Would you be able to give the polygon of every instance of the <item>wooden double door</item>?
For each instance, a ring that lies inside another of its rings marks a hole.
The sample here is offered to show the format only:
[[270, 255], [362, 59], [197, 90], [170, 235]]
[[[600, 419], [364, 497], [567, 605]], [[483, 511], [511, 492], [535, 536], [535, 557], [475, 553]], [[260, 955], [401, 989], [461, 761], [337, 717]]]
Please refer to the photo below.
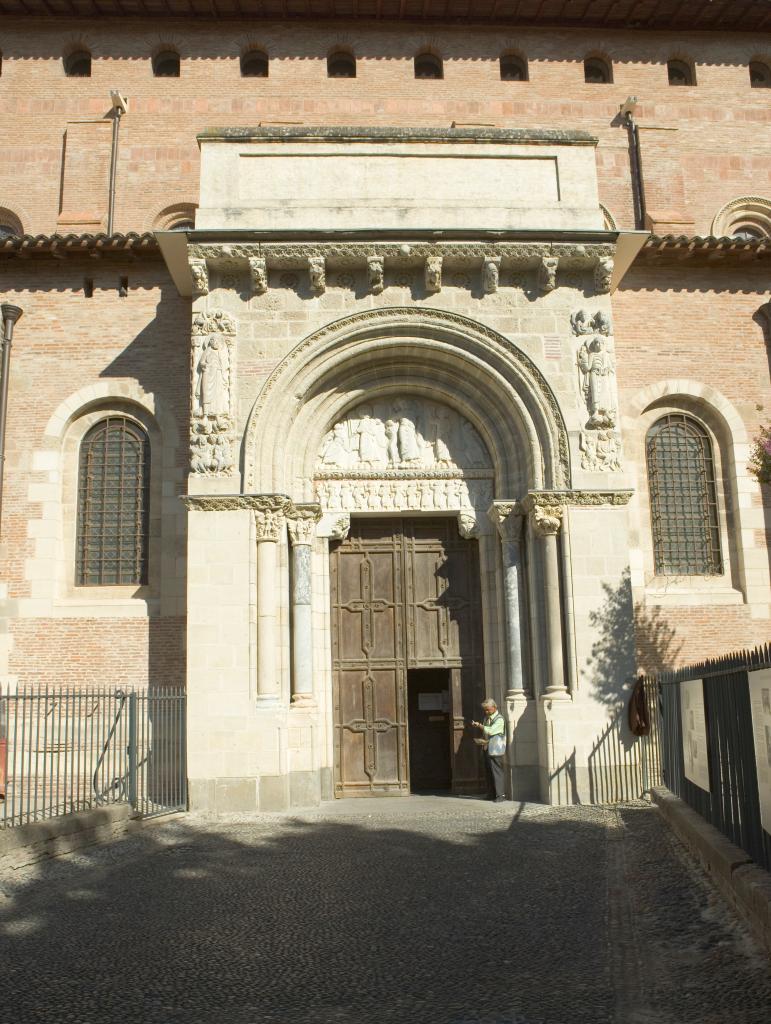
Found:
[[330, 558], [335, 748], [335, 791], [337, 796], [407, 795], [414, 788], [450, 788], [455, 792], [478, 792], [485, 786], [482, 758], [466, 720], [479, 717], [484, 691], [481, 601], [477, 542], [460, 537], [455, 518], [393, 518], [382, 519], [354, 518], [347, 539], [331, 547]]

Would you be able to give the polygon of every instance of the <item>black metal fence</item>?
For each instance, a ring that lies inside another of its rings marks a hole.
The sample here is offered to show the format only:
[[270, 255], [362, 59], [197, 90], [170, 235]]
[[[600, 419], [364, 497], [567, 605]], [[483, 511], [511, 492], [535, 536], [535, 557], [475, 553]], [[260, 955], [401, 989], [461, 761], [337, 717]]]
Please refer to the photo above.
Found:
[[187, 795], [185, 740], [186, 699], [184, 691], [175, 689], [127, 690], [21, 689], [0, 696], [0, 828], [11, 827], [114, 804], [127, 803], [142, 817], [186, 809]]
[[[758, 765], [750, 690], [749, 673], [771, 667], [771, 646], [766, 645], [751, 651], [742, 651], [717, 660], [691, 666], [654, 678], [660, 688], [662, 740], [662, 777], [666, 786], [761, 865], [771, 871], [771, 835], [762, 826], [759, 776], [768, 780], [771, 763]], [[686, 775], [686, 757], [691, 765], [700, 752], [695, 747], [686, 751], [684, 743], [682, 685], [690, 681], [702, 681], [704, 717], [706, 728], [706, 754], [703, 758], [705, 788]], [[771, 760], [771, 746], [767, 752], [764, 747], [762, 754]], [[755, 716], [764, 709], [756, 707]]]

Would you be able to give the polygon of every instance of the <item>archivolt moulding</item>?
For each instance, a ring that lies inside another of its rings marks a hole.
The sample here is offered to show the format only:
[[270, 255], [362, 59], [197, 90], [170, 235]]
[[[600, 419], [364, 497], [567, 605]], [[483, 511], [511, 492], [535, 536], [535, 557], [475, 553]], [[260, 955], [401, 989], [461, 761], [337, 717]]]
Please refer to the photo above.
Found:
[[718, 237], [731, 236], [745, 229], [761, 236], [771, 237], [771, 199], [759, 196], [742, 196], [732, 200], [719, 210], [713, 221], [711, 229], [711, 234]]
[[251, 411], [244, 438], [244, 491], [283, 490], [299, 500], [298, 488], [312, 480], [320, 441], [338, 416], [377, 394], [411, 392], [422, 394], [456, 408], [480, 433], [491, 454], [499, 486], [509, 490], [527, 480], [526, 486], [570, 487], [570, 460], [567, 431], [559, 406], [544, 376], [526, 354], [497, 331], [460, 315], [430, 308], [390, 307], [362, 312], [324, 326], [297, 344], [265, 382]]

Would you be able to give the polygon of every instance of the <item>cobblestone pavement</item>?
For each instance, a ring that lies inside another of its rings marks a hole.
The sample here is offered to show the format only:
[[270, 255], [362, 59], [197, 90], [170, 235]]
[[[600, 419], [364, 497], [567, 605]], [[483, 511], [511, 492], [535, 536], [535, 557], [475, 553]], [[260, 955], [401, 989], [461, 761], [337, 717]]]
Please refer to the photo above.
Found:
[[269, 1024], [417, 1022], [421, 1024], [724, 1024], [768, 1024], [771, 1012], [770, 964], [688, 859], [652, 808], [641, 804], [610, 808], [563, 808], [432, 798], [403, 800], [353, 801], [290, 817], [268, 816], [214, 823], [182, 816], [114, 843], [3, 875], [0, 902], [0, 1020], [20, 1024], [34, 1021], [133, 1024]]

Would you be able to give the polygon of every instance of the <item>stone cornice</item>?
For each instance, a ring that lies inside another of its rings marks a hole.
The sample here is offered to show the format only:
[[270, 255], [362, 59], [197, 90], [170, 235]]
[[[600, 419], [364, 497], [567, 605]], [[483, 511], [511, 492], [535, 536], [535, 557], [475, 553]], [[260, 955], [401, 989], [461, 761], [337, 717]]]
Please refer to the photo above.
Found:
[[296, 508], [290, 498], [285, 495], [269, 494], [243, 494], [221, 495], [181, 495], [180, 499], [189, 511], [227, 511], [250, 510], [262, 512], [280, 512], [286, 515], [290, 515], [292, 509]]
[[624, 506], [628, 504], [634, 491], [630, 490], [544, 490], [540, 491], [530, 491], [522, 501], [523, 508], [528, 511], [536, 505], [543, 507], [555, 507], [570, 506], [583, 507]]
[[527, 144], [586, 145], [597, 146], [598, 138], [587, 132], [574, 130], [527, 128], [509, 129], [474, 127], [445, 128], [384, 126], [373, 127], [341, 126], [228, 126], [207, 128], [196, 135], [198, 142], [226, 141], [254, 142], [269, 141], [324, 141], [409, 142], [481, 142]]

